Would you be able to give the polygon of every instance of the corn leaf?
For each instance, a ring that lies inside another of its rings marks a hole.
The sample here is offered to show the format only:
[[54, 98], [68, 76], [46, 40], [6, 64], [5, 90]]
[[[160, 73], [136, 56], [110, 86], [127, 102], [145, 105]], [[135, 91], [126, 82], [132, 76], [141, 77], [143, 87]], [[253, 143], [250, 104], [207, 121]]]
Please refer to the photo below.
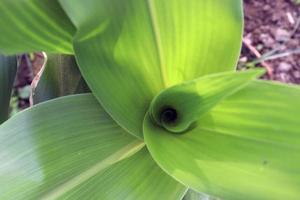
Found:
[[7, 57], [7, 56], [0, 55], [0, 124], [6, 120], [8, 119], [9, 113], [9, 107], [11, 96], [12, 89], [17, 69], [17, 61], [16, 56], [11, 56]]
[[[149, 113], [154, 121], [159, 125], [171, 132], [178, 133], [183, 132], [186, 130], [203, 115], [204, 115], [208, 112], [221, 101], [231, 95], [238, 91], [247, 85], [253, 80], [262, 74], [263, 70], [248, 70], [250, 71], [238, 72], [228, 72], [209, 75], [171, 87], [163, 91], [154, 98], [150, 106]], [[170, 112], [174, 112], [174, 116], [173, 120]]]
[[132, 199], [155, 200], [153, 199], [174, 200], [181, 200], [185, 192], [186, 188], [181, 184], [177, 182], [158, 167], [146, 149], [146, 147], [134, 155], [117, 163], [97, 174], [89, 180], [82, 186], [78, 186], [61, 197], [61, 199], [79, 199], [77, 200], [86, 199], [117, 200]]
[[84, 184], [95, 175], [107, 167], [133, 154], [144, 146], [142, 142], [135, 139], [118, 126], [104, 111], [99, 105], [92, 95], [88, 94], [71, 96], [61, 98], [37, 105], [16, 115], [1, 125], [0, 132], [0, 199], [54, 199], [50, 197], [59, 197], [77, 187]]
[[142, 138], [142, 121], [153, 97], [162, 89], [184, 81], [193, 79], [203, 75], [225, 71], [233, 71], [240, 51], [242, 28], [242, 10], [241, 1], [231, 0], [192, 0], [188, 1], [160, 0], [143, 0], [139, 1], [129, 0], [88, 0], [84, 1], [78, 0], [59, 0], [62, 6], [77, 28], [77, 32], [74, 41], [74, 47], [78, 63], [82, 73], [93, 93], [112, 117], [124, 128], [137, 137]]
[[60, 6], [57, 0], [1, 0], [0, 7], [0, 52], [7, 54], [13, 54], [25, 52], [42, 51], [57, 53], [65, 53], [69, 54], [73, 53], [72, 40], [73, 35], [75, 32], [75, 28]]
[[145, 120], [144, 129], [145, 141], [149, 150], [155, 161], [169, 174], [186, 185], [199, 192], [203, 192], [227, 200], [258, 199], [272, 199], [277, 200], [284, 199], [297, 200], [300, 195], [300, 159], [299, 155], [300, 149], [299, 119], [300, 107], [300, 88], [259, 81], [255, 81], [221, 102], [205, 115], [200, 118], [194, 127], [182, 134], [173, 134], [153, 124], [149, 118]]

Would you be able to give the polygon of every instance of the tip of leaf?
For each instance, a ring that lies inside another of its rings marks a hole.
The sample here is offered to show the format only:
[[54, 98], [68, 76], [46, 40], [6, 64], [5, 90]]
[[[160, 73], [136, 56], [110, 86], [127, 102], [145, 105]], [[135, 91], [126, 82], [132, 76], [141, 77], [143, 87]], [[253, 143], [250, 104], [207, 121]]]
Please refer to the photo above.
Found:
[[266, 72], [267, 71], [263, 68], [254, 68], [256, 69], [253, 69], [243, 70], [238, 73], [248, 73], [253, 75], [253, 78], [258, 78], [265, 74]]

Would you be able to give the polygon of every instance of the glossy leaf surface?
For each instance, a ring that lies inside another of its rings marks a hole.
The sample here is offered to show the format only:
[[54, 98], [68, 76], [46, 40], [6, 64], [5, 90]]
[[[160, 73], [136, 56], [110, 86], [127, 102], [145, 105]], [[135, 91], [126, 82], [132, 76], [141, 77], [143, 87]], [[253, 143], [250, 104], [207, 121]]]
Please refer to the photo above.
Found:
[[143, 147], [145, 145], [140, 141], [136, 140], [117, 125], [104, 111], [99, 105], [92, 95], [76, 95], [61, 98], [37, 105], [16, 115], [6, 122], [0, 128], [0, 199], [51, 199], [51, 197], [59, 197], [75, 188], [84, 184], [92, 177], [107, 167], [131, 155]]
[[78, 62], [84, 77], [95, 95], [107, 111], [119, 124], [135, 136], [142, 138], [142, 121], [153, 97], [164, 88], [184, 81], [193, 79], [203, 75], [218, 72], [234, 70], [240, 47], [242, 27], [242, 16], [241, 1], [229, 0], [219, 0], [215, 1], [205, 0], [178, 1], [170, 0], [143, 0], [139, 1], [129, 0], [88, 0], [84, 1], [76, 0], [60, 0], [62, 6], [78, 29], [74, 42], [74, 47]]
[[73, 52], [72, 42], [72, 38], [75, 31], [74, 27], [56, 0], [1, 0], [0, 7], [0, 52], [8, 54], [13, 54], [25, 52], [41, 51], [65, 53], [69, 54]]
[[300, 195], [300, 136], [299, 132], [300, 88], [269, 83], [262, 81], [254, 81], [254, 82], [222, 101], [207, 114], [200, 118], [193, 128], [182, 134], [172, 134], [153, 124], [149, 116], [145, 119], [144, 126], [145, 141], [152, 156], [165, 171], [181, 182], [200, 192], [206, 193], [228, 200], [254, 199], [258, 200], [269, 199], [284, 199], [297, 200]]
[[9, 113], [9, 107], [11, 96], [12, 89], [17, 69], [17, 61], [16, 56], [6, 56], [0, 55], [0, 124], [6, 120], [8, 119]]

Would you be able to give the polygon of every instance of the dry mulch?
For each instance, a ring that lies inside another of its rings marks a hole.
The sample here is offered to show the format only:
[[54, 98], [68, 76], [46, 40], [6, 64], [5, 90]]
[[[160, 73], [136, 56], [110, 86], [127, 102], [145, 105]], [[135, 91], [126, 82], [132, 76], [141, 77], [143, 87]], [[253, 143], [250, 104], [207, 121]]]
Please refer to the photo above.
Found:
[[[267, 68], [268, 74], [263, 78], [289, 83], [300, 84], [300, 4], [297, 4], [295, 0], [244, 0], [245, 20], [244, 42], [240, 62], [240, 67], [246, 67], [261, 66]], [[265, 58], [269, 58], [265, 62], [253, 63], [253, 61], [257, 61], [257, 55], [254, 54], [260, 53]]]

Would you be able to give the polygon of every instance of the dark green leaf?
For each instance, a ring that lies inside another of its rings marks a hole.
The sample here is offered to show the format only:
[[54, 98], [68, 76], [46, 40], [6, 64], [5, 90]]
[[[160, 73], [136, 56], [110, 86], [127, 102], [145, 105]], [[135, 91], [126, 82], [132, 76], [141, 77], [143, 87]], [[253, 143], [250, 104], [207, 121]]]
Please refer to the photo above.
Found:
[[[46, 58], [46, 66], [43, 68], [34, 81], [37, 82], [37, 86], [34, 90], [33, 95], [33, 103], [35, 104], [49, 100], [57, 97], [64, 96], [72, 94], [84, 93], [89, 92], [88, 87], [83, 79], [79, 70], [76, 63], [74, 56], [48, 54]], [[38, 79], [40, 75], [40, 81]]]
[[16, 56], [11, 56], [9, 57], [0, 55], [0, 124], [6, 120], [8, 119], [9, 113], [9, 106], [13, 84], [15, 77], [17, 69], [17, 61]]

